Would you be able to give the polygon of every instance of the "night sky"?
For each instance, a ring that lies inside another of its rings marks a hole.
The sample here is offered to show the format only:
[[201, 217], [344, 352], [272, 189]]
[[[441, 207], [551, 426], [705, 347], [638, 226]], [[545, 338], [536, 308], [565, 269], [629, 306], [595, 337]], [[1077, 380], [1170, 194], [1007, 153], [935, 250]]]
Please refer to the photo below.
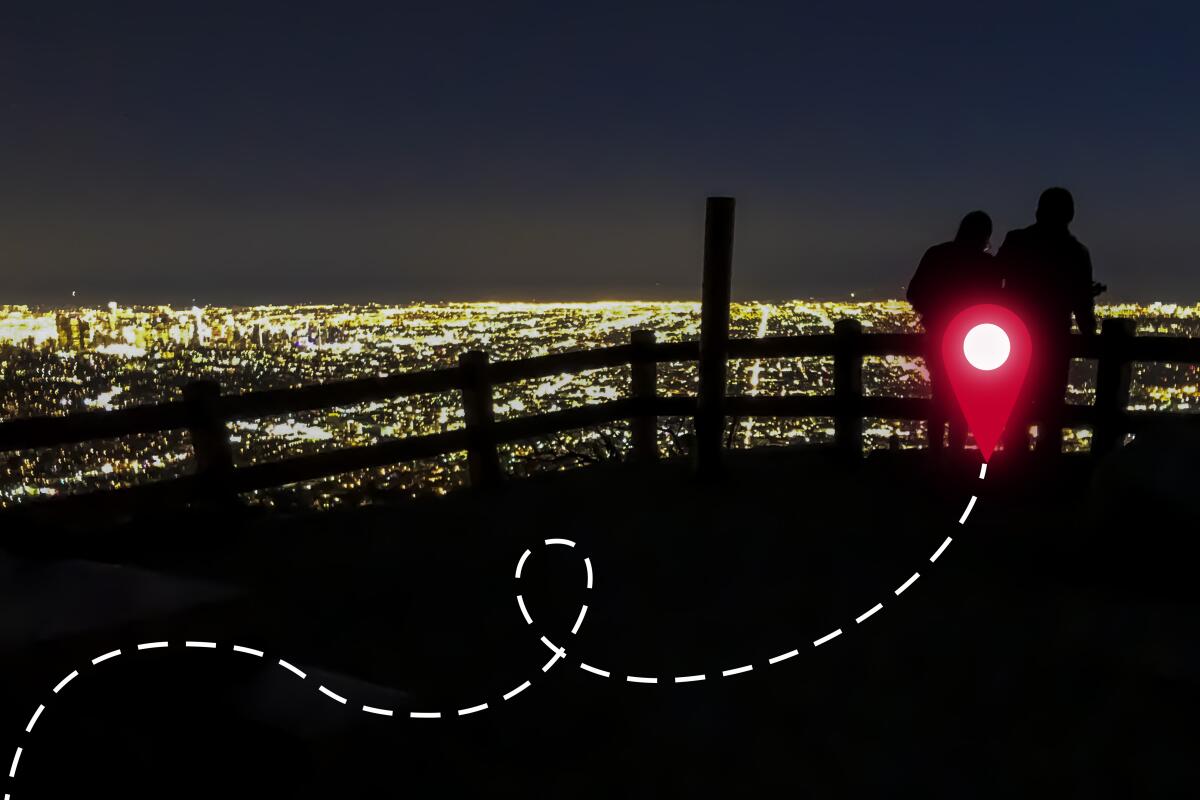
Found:
[[1197, 4], [1054, 4], [844, 3], [814, 11], [799, 4], [555, 2], [191, 3], [160, 2], [6, 3], [0, 21], [0, 302], [105, 302], [230, 303], [439, 299], [698, 298], [704, 196], [729, 193], [739, 200], [734, 287], [741, 299], [898, 297], [924, 247], [950, 237], [962, 213], [980, 207], [992, 213], [999, 232], [1030, 223], [1039, 190], [1060, 183], [1077, 195], [1077, 231], [1114, 299], [1200, 300], [1194, 241], [1200, 212], [1200, 9]]

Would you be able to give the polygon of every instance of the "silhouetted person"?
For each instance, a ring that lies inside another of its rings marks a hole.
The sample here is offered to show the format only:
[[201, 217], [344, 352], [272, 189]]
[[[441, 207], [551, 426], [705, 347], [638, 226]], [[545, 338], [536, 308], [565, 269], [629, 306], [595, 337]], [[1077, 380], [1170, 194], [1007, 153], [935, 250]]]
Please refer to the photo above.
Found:
[[1028, 425], [1036, 421], [1039, 427], [1038, 450], [1044, 454], [1057, 453], [1061, 448], [1062, 411], [1068, 379], [1069, 359], [1067, 348], [1072, 315], [1085, 337], [1096, 334], [1093, 298], [1103, 287], [1093, 282], [1091, 261], [1088, 249], [1070, 233], [1069, 226], [1074, 216], [1074, 203], [1070, 191], [1056, 187], [1045, 190], [1040, 197], [1033, 226], [1008, 232], [996, 257], [1003, 278], [1007, 303], [1027, 324], [1034, 345], [1023, 398], [1015, 409], [1007, 440], [1014, 447], [1026, 449]]
[[929, 420], [929, 444], [935, 453], [941, 449], [946, 421], [950, 423], [949, 448], [961, 450], [966, 438], [966, 422], [954, 396], [941, 354], [942, 338], [951, 319], [964, 308], [977, 303], [995, 301], [1000, 289], [1000, 278], [988, 249], [993, 226], [990, 218], [984, 211], [972, 211], [963, 218], [954, 240], [933, 246], [926, 251], [908, 287], [907, 298], [917, 312], [927, 333], [927, 363], [931, 381], [933, 410]]

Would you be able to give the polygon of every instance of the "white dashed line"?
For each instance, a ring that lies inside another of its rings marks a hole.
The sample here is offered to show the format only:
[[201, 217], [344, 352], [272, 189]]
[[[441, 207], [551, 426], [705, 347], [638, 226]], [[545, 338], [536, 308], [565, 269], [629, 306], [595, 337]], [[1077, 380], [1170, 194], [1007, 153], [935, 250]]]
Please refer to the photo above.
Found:
[[531, 681], [525, 681], [524, 683], [504, 695], [503, 698], [506, 701], [511, 699], [531, 685]]
[[117, 649], [104, 654], [95, 658], [90, 662], [94, 665], [96, 665], [110, 659], [121, 655], [121, 650]]
[[[566, 658], [566, 651], [543, 635], [540, 640], [554, 653], [541, 670], [546, 673], [558, 660]], [[625, 675], [625, 682], [639, 684], [659, 684], [659, 678], [633, 675]], [[39, 704], [26, 725], [25, 732], [30, 734], [47, 707]], [[706, 681], [706, 674], [674, 676], [673, 682], [679, 684]], [[391, 718], [396, 712], [363, 704], [362, 712]], [[773, 665], [800, 655], [798, 648], [768, 659], [767, 664]], [[727, 677], [753, 671], [753, 663], [722, 671], [720, 676]], [[183, 645], [188, 648], [217, 649], [216, 642], [188, 640]], [[168, 641], [139, 643], [136, 647], [137, 651], [168, 648]], [[349, 704], [346, 698], [321, 685], [317, 688], [321, 693], [343, 705]], [[526, 681], [502, 696], [506, 702], [531, 687], [531, 681]], [[81, 673], [74, 669], [53, 688], [56, 695]], [[411, 719], [441, 719], [443, 712], [408, 712]], [[577, 634], [585, 619], [589, 606], [585, 604], [581, 608], [570, 633]], [[608, 679], [613, 673], [581, 662], [580, 669]], [[458, 710], [456, 716], [466, 716], [489, 708], [488, 702]], [[517, 563], [515, 577], [520, 580], [525, 565], [532, 551], [526, 548]], [[586, 588], [594, 588], [594, 572], [590, 557], [584, 557], [587, 579]], [[301, 679], [307, 679], [306, 673], [281, 658], [277, 663]], [[978, 499], [972, 494], [959, 521], [960, 526], [965, 524]], [[14, 778], [23, 752], [23, 747], [17, 747], [9, 771], [9, 778]], [[841, 635], [843, 631], [839, 628], [812, 642], [815, 648]], [[263, 658], [263, 651], [233, 644], [232, 651]], [[517, 599], [520, 610], [527, 624], [532, 625], [533, 621], [522, 595], [518, 594]], [[561, 545], [575, 549], [576, 543], [570, 539], [554, 538], [544, 540], [545, 545]], [[96, 665], [121, 655], [122, 651], [117, 649], [92, 659], [91, 664]], [[930, 558], [931, 563], [936, 562], [953, 540], [948, 536]], [[882, 609], [883, 603], [878, 603], [855, 620], [860, 624]], [[894, 591], [898, 597], [921, 576], [915, 572], [907, 581]], [[979, 479], [984, 479], [987, 471], [987, 462], [980, 466]], [[5, 793], [4, 800], [11, 800], [11, 796]]]
[[566, 650], [559, 648], [547, 663], [542, 668], [542, 672], [546, 672], [561, 658], [565, 658]]
[[819, 646], [841, 635], [842, 629], [839, 628], [823, 637], [814, 641], [813, 643], [814, 647]]
[[523, 567], [527, 559], [531, 554], [531, 550], [526, 549], [518, 562], [515, 574], [515, 579], [521, 579]]
[[320, 684], [319, 689], [320, 692], [341, 704], [346, 704], [347, 702], [346, 698], [339, 695], [333, 692], [324, 686]]
[[361, 708], [364, 712], [377, 715], [391, 717], [395, 714], [391, 709], [383, 709], [365, 705]]
[[788, 652], [769, 659], [767, 664], [773, 665], [798, 655], [800, 650], [794, 649]]
[[930, 562], [936, 562], [937, 559], [949, 545], [952, 541], [952, 537], [947, 536], [943, 543], [941, 545], [933, 554], [930, 558]]
[[279, 665], [293, 673], [302, 679], [306, 679], [306, 674], [286, 661], [280, 659], [278, 662]]
[[856, 623], [861, 623], [883, 608], [882, 603], [877, 603], [875, 606], [860, 616], [856, 618]]
[[962, 515], [959, 520], [959, 525], [965, 524], [965, 523], [977, 500], [976, 496], [972, 495]]
[[32, 716], [25, 730], [26, 733], [30, 733], [45, 708], [45, 705], [39, 705], [37, 709]]
[[571, 634], [577, 634], [578, 631], [583, 622], [585, 616], [588, 609], [588, 607], [585, 603], [581, 608], [579, 614], [575, 623], [571, 630]]
[[56, 694], [60, 692], [69, 682], [79, 675], [78, 671], [76, 670], [67, 675], [59, 684], [54, 687], [53, 692]]
[[914, 573], [907, 581], [894, 591], [895, 595], [898, 596], [908, 588], [920, 577], [920, 573]]

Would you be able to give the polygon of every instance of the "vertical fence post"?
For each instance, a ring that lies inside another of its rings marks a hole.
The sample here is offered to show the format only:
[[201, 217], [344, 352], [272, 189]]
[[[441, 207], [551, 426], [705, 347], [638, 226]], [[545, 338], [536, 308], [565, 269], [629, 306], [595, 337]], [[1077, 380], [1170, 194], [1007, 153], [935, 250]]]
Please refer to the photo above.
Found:
[[233, 501], [231, 481], [234, 468], [233, 455], [220, 405], [220, 384], [214, 380], [198, 380], [190, 382], [183, 387], [183, 399], [187, 412], [188, 425], [196, 466], [196, 473], [201, 481], [201, 500]]
[[1135, 332], [1133, 320], [1107, 319], [1102, 323], [1095, 406], [1095, 423], [1092, 442], [1093, 455], [1102, 456], [1120, 446], [1124, 435], [1123, 418], [1128, 404], [1132, 371], [1128, 345]]
[[655, 331], [640, 330], [631, 332], [631, 344], [633, 348], [633, 357], [631, 363], [631, 393], [637, 409], [631, 423], [631, 434], [634, 460], [643, 463], [650, 463], [658, 459], [657, 437], [657, 419], [652, 408], [656, 397], [657, 367], [653, 352], [656, 341]]
[[935, 361], [941, 356], [936, 351], [941, 342], [934, 342], [934, 335], [926, 329], [921, 335], [922, 339], [921, 352], [929, 377], [930, 396], [925, 417], [927, 436], [927, 446], [931, 454], [935, 456], [940, 455], [946, 442], [947, 422], [944, 411], [934, 396], [933, 391], [942, 391], [941, 386], [935, 389], [934, 383], [937, 379], [935, 372]]
[[862, 371], [863, 358], [862, 351], [862, 327], [860, 322], [854, 318], [835, 321], [834, 330], [835, 337], [834, 354], [834, 393], [836, 410], [835, 421], [835, 446], [844, 457], [852, 460], [862, 458], [862, 432], [861, 401], [863, 394]]
[[460, 382], [464, 408], [464, 418], [468, 441], [468, 462], [470, 482], [473, 487], [488, 488], [497, 486], [501, 483], [502, 473], [494, 433], [494, 405], [492, 387], [488, 377], [488, 354], [481, 351], [469, 351], [459, 356]]
[[699, 350], [699, 393], [695, 423], [696, 441], [696, 465], [698, 474], [706, 479], [720, 474], [722, 432], [725, 424], [724, 415], [729, 327], [735, 200], [730, 197], [711, 197], [707, 199], [702, 292], [701, 327]]

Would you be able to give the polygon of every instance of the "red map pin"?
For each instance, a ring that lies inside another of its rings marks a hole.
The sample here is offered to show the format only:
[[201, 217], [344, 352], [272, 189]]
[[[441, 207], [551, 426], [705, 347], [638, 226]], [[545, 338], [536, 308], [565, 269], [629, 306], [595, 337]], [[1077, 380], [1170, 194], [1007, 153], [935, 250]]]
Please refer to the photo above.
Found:
[[1006, 308], [995, 304], [981, 304], [967, 308], [954, 317], [946, 330], [942, 344], [943, 358], [951, 385], [984, 460], [988, 461], [1000, 438], [1019, 394], [1030, 362], [1032, 345], [1027, 328], [1018, 316]]

